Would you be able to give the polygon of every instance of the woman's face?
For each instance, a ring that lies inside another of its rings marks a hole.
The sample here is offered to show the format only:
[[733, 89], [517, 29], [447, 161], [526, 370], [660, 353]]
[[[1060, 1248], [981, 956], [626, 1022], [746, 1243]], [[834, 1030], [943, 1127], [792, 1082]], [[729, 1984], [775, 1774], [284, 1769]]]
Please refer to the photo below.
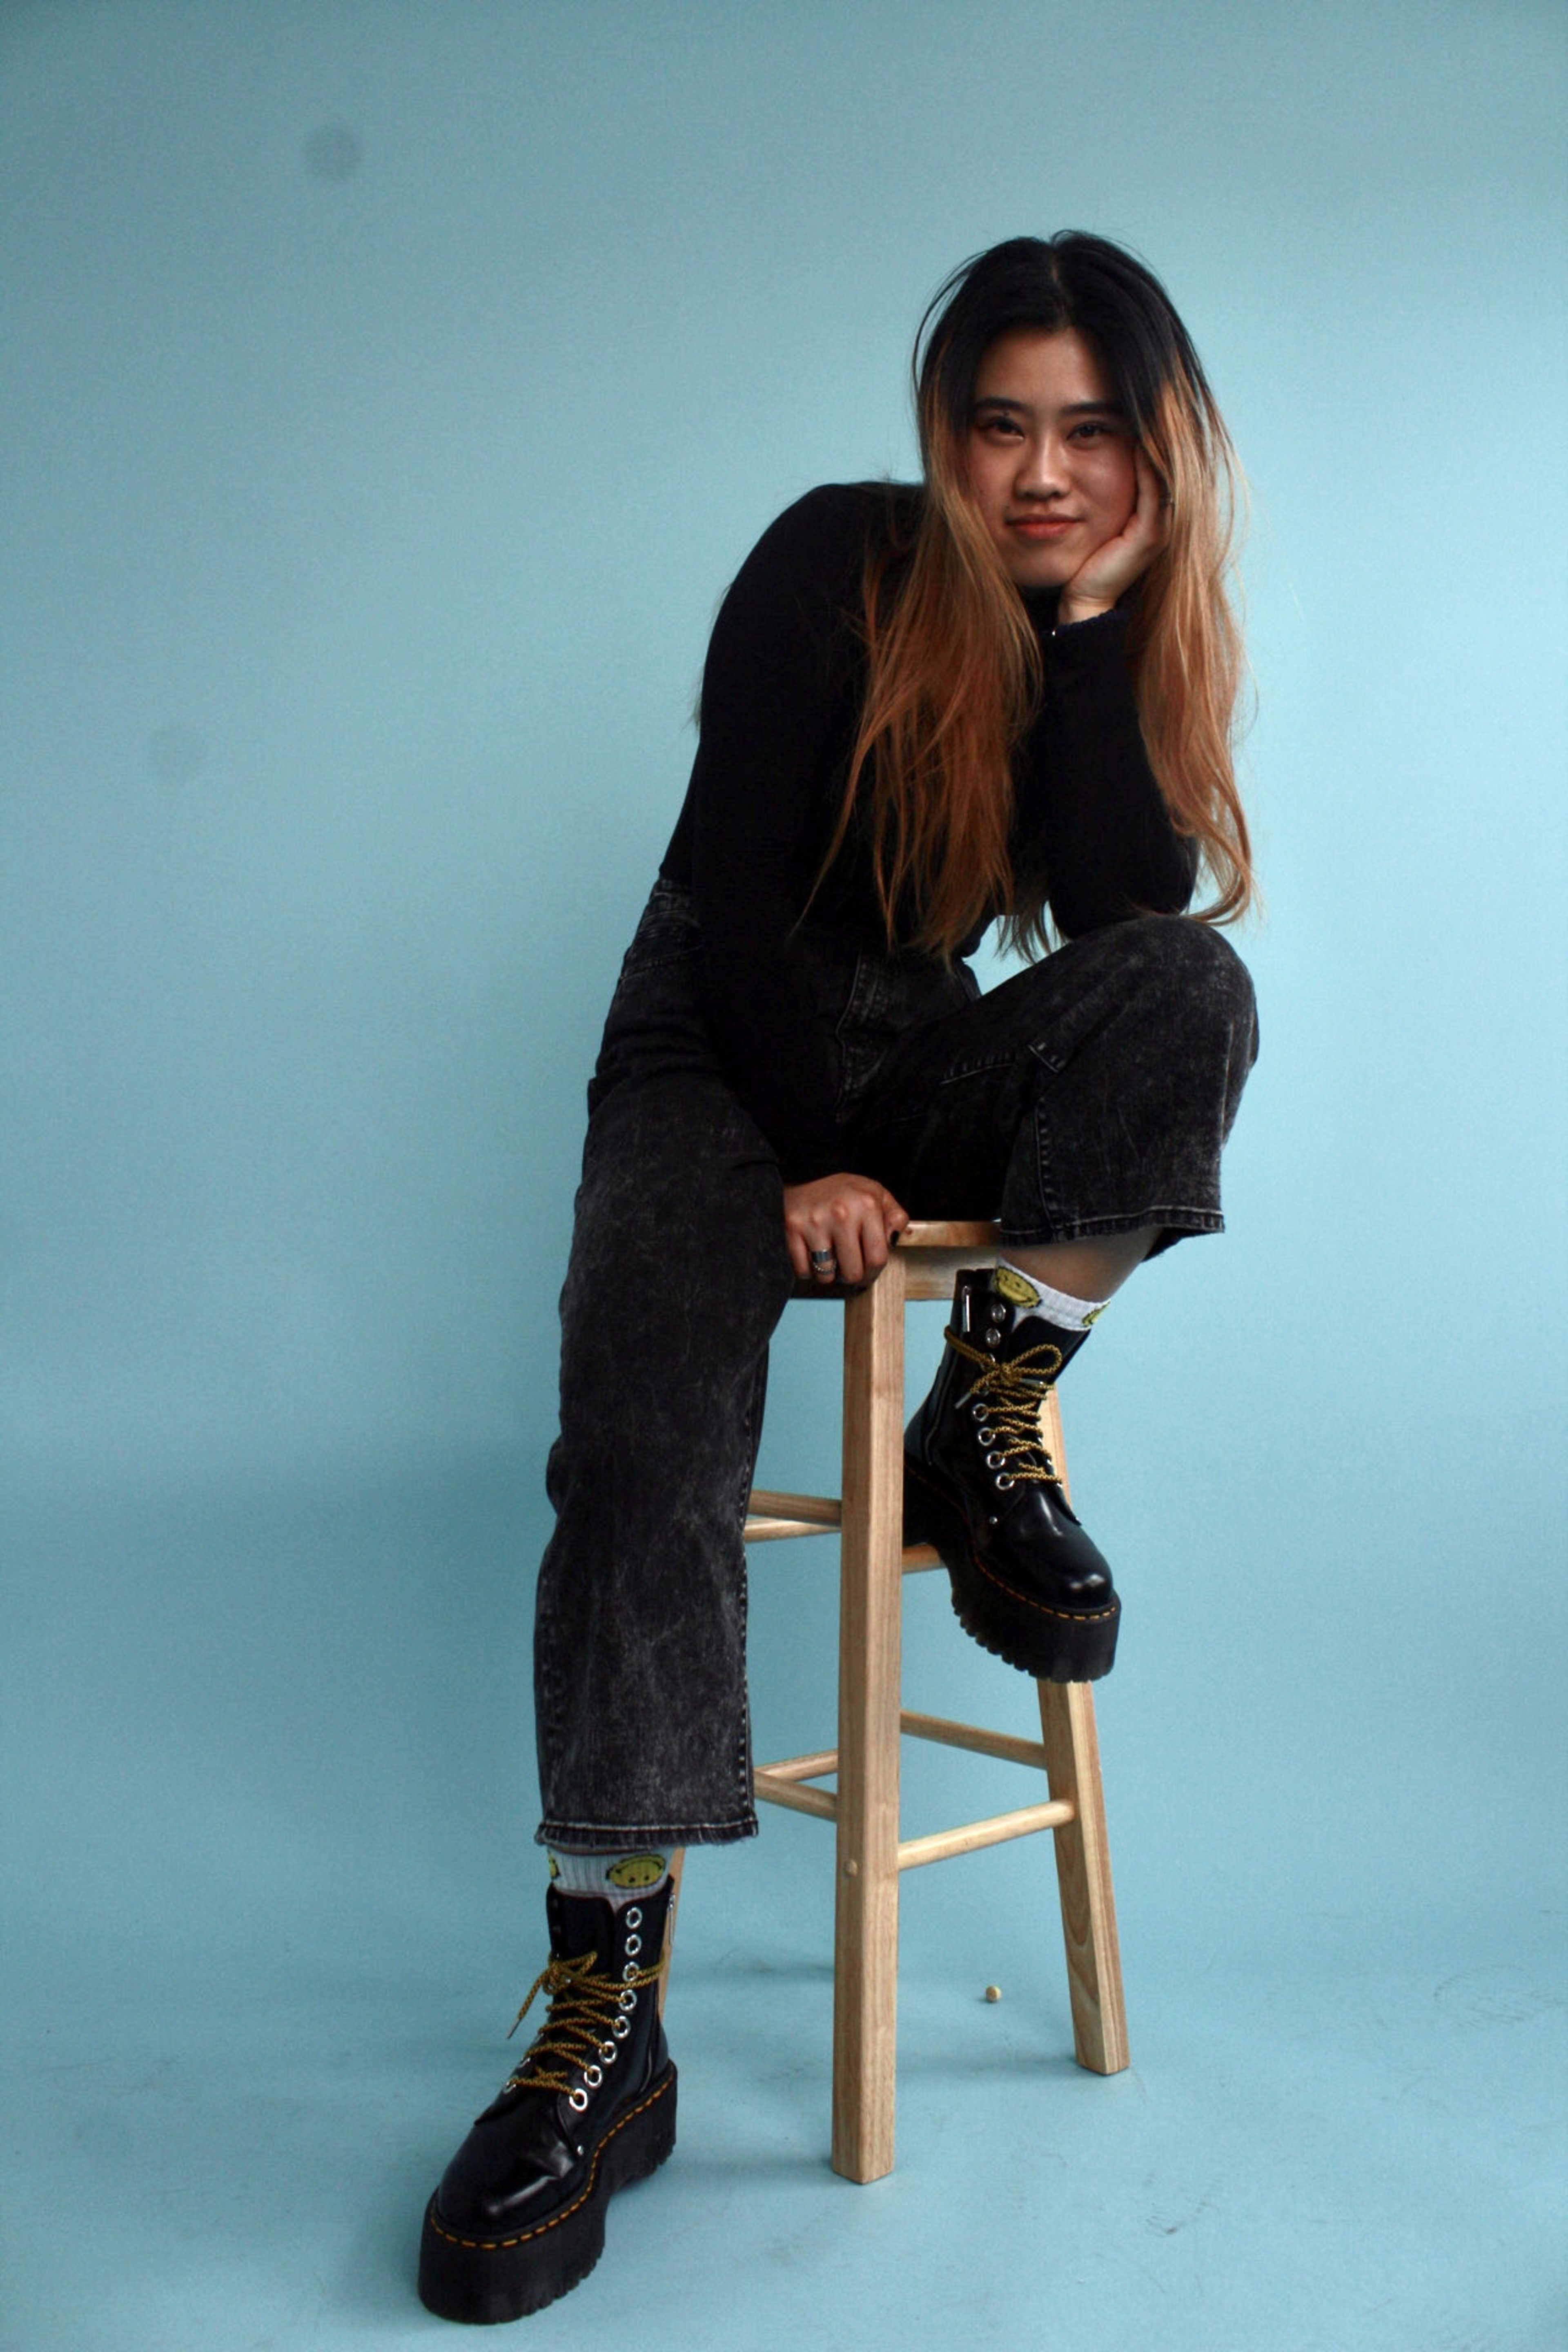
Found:
[[1070, 580], [1094, 551], [1123, 531], [1137, 499], [1134, 436], [1095, 349], [1077, 330], [1021, 329], [1004, 334], [988, 347], [977, 369], [966, 450], [968, 486], [1011, 577], [1020, 588], [1060, 587]]

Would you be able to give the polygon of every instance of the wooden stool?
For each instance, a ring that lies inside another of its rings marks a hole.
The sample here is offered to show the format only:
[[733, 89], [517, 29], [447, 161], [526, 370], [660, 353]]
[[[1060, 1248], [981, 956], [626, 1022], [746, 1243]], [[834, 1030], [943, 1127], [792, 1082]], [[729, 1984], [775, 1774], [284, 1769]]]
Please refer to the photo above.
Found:
[[[838, 1748], [757, 1768], [755, 1796], [837, 1823], [832, 2167], [859, 2183], [884, 2177], [893, 2167], [899, 1883], [900, 1872], [1048, 1828], [1053, 1829], [1077, 2061], [1090, 2071], [1111, 2074], [1129, 2064], [1120, 1961], [1091, 1685], [1039, 1683], [1040, 1743], [900, 1708], [901, 1574], [942, 1565], [930, 1547], [902, 1547], [903, 1321], [906, 1300], [951, 1300], [956, 1268], [993, 1264], [1003, 1255], [994, 1224], [914, 1223], [907, 1228], [883, 1273], [861, 1290], [799, 1285], [795, 1296], [839, 1298], [845, 1307], [842, 1500], [753, 1490], [744, 1534], [749, 1541], [841, 1533]], [[1050, 1800], [920, 1838], [900, 1839], [900, 1732], [1044, 1769]], [[1054, 1388], [1045, 1405], [1045, 1440], [1066, 1480], [1059, 1416]], [[837, 1793], [810, 1784], [837, 1773]]]

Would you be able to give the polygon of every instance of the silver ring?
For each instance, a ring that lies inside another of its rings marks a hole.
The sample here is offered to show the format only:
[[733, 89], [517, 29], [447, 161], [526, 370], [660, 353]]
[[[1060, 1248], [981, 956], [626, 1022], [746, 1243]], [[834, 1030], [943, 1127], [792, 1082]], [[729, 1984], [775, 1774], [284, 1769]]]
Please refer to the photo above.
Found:
[[834, 1266], [837, 1263], [836, 1252], [830, 1249], [810, 1251], [810, 1263], [815, 1267], [826, 1269]]

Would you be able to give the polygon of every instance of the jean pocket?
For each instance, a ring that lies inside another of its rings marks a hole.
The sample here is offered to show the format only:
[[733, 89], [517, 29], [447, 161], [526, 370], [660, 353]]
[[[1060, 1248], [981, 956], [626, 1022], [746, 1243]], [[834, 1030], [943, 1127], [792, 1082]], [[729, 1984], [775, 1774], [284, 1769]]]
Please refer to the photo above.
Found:
[[863, 950], [858, 958], [853, 983], [836, 1031], [840, 1076], [836, 1109], [841, 1124], [850, 1120], [890, 1049], [912, 1029], [937, 1021], [972, 1002], [979, 991], [967, 966], [960, 962], [950, 968], [925, 957], [894, 958]]

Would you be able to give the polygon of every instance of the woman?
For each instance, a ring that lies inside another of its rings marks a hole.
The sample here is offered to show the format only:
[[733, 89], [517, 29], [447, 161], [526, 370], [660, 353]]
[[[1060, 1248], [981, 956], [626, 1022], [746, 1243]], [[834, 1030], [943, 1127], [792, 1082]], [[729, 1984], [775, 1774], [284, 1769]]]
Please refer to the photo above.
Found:
[[[1008, 1263], [960, 1275], [942, 1364], [906, 1439], [906, 1533], [942, 1550], [962, 1622], [984, 1643], [1033, 1675], [1085, 1680], [1110, 1667], [1121, 1609], [1106, 1561], [1069, 1509], [1040, 1437], [1040, 1400], [1135, 1265], [1188, 1234], [1220, 1230], [1218, 1157], [1257, 1046], [1249, 982], [1213, 924], [1246, 908], [1252, 874], [1229, 752], [1241, 647], [1226, 597], [1231, 446], [1192, 344], [1157, 280], [1113, 244], [1071, 233], [1002, 244], [954, 272], [928, 311], [915, 352], [923, 482], [814, 490], [768, 529], [723, 601], [705, 667], [699, 749], [684, 808], [623, 969], [596, 1068], [563, 1316], [562, 1423], [547, 1480], [558, 1521], [539, 1577], [535, 1677], [551, 1945], [548, 2022], [452, 2162], [426, 2213], [419, 2284], [429, 2306], [455, 2319], [510, 2318], [550, 2302], [593, 2267], [613, 2189], [654, 2169], [674, 2145], [675, 2076], [656, 2011], [673, 1848], [754, 1834], [744, 1663], [743, 1517], [760, 1429], [768, 1340], [796, 1279], [858, 1283], [876, 1273], [909, 1217], [998, 1217]], [[983, 997], [963, 961], [992, 919], [1036, 961]], [[1185, 918], [1201, 866], [1215, 887], [1202, 920]]]

